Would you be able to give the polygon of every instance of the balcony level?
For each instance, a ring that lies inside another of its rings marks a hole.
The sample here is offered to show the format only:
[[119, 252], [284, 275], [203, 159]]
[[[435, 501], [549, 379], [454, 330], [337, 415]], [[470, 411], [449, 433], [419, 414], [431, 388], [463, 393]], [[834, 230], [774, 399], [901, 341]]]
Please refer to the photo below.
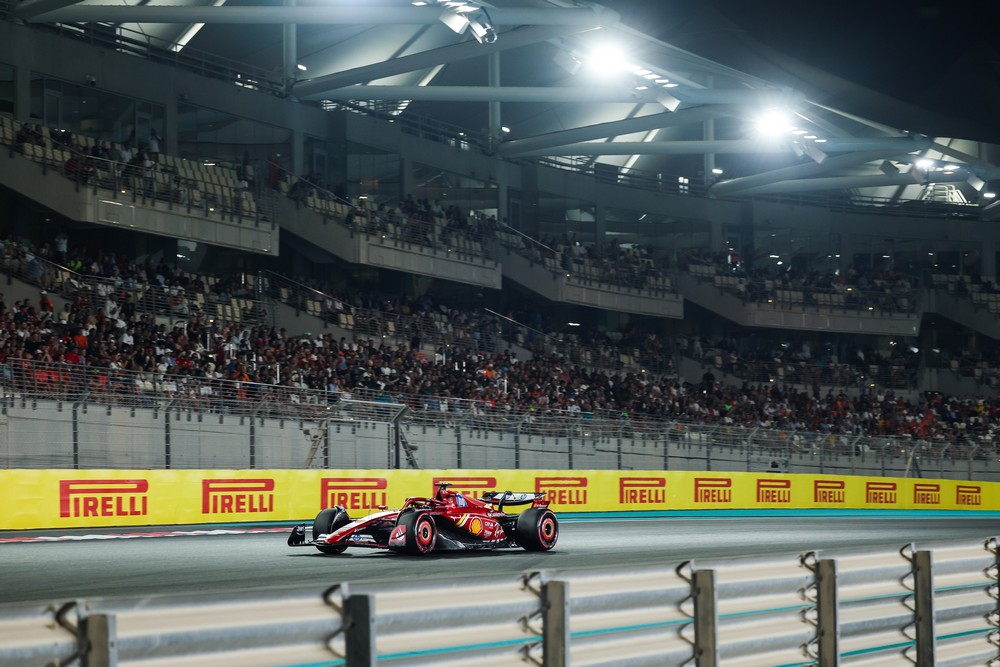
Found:
[[250, 193], [238, 191], [233, 170], [202, 165], [162, 154], [156, 169], [147, 174], [129, 172], [123, 164], [89, 157], [85, 146], [61, 147], [46, 132], [39, 144], [16, 141], [21, 124], [3, 116], [0, 121], [0, 184], [72, 220], [126, 229], [269, 255], [278, 254], [278, 227], [259, 211]]

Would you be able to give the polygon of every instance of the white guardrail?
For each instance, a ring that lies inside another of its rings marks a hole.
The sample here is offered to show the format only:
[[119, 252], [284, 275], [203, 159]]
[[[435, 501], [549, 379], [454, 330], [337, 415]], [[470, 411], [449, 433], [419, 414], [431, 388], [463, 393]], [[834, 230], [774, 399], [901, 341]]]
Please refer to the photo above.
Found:
[[197, 597], [150, 597], [127, 600], [77, 600], [45, 606], [0, 605], [0, 666], [177, 667], [196, 664], [202, 667], [426, 665], [638, 665], [755, 666], [915, 665], [919, 667], [1000, 666], [997, 538], [981, 541], [839, 552], [834, 558], [816, 552], [787, 556], [685, 562], [673, 567], [527, 572], [520, 576], [492, 577], [392, 586], [340, 584], [323, 591], [302, 588]]

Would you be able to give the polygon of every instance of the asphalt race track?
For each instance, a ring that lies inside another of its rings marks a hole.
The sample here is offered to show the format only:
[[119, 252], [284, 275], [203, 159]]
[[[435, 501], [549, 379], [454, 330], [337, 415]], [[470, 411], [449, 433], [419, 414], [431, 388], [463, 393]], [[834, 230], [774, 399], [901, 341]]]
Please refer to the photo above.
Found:
[[[326, 556], [311, 548], [287, 548], [284, 526], [226, 526], [226, 534], [211, 534], [211, 527], [148, 528], [94, 531], [34, 531], [22, 533], [0, 533], [0, 602], [55, 601], [84, 598], [166, 594], [203, 593], [305, 585], [325, 586], [346, 580], [361, 583], [444, 579], [463, 575], [512, 573], [535, 569], [619, 567], [656, 564], [675, 565], [685, 560], [771, 554], [787, 554], [823, 548], [830, 556], [846, 548], [930, 543], [984, 538], [1000, 535], [1000, 518], [839, 518], [812, 518], [562, 519], [560, 539], [554, 551], [541, 554], [512, 550], [476, 553], [432, 555], [423, 559], [358, 549], [339, 556]], [[181, 534], [174, 536], [116, 538], [112, 535], [154, 534], [173, 530]], [[59, 541], [10, 542], [42, 537]], [[189, 535], [200, 529], [207, 534]]]

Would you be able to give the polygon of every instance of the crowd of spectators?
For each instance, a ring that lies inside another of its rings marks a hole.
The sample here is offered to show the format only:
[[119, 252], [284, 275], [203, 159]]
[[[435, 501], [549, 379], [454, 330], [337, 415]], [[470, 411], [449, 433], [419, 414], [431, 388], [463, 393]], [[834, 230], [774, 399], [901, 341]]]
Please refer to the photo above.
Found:
[[874, 386], [895, 389], [916, 389], [920, 357], [915, 348], [892, 341], [887, 350], [868, 345], [837, 346], [829, 342], [816, 349], [806, 340], [793, 344], [787, 337], [776, 334], [747, 337], [716, 337], [704, 340], [700, 337], [692, 337], [685, 346], [687, 355], [748, 382], [778, 382], [806, 386], [828, 386], [859, 389]]
[[[635, 373], [602, 372], [575, 364], [556, 354], [520, 360], [511, 352], [485, 353], [463, 349], [440, 350], [432, 356], [407, 344], [390, 344], [377, 340], [336, 338], [333, 334], [294, 336], [274, 327], [248, 327], [230, 323], [207, 323], [197, 316], [173, 325], [158, 324], [152, 316], [133, 312], [108, 315], [100, 305], [74, 302], [65, 323], [44, 316], [39, 305], [22, 301], [9, 307], [0, 302], [0, 363], [22, 371], [37, 361], [135, 372], [132, 385], [116, 387], [113, 382], [89, 387], [94, 400], [103, 400], [102, 390], [144, 397], [144, 383], [179, 390], [207, 380], [228, 380], [236, 395], [253, 401], [267, 385], [281, 385], [292, 392], [310, 390], [332, 394], [362, 392], [447, 413], [473, 408], [483, 411], [529, 411], [616, 415], [623, 420], [674, 420], [699, 424], [778, 429], [791, 433], [825, 433], [833, 435], [906, 436], [962, 457], [973, 443], [980, 446], [993, 442], [999, 422], [1000, 399], [965, 399], [923, 394], [914, 402], [877, 388], [849, 398], [845, 393], [794, 390], [778, 384], [723, 385], [707, 375], [699, 384]], [[209, 407], [212, 399], [200, 393], [191, 397]]]
[[[721, 285], [738, 295], [746, 302], [779, 302], [794, 299], [796, 303], [815, 306], [830, 305], [855, 309], [874, 309], [893, 312], [912, 312], [915, 304], [912, 286], [909, 278], [890, 269], [878, 270], [867, 267], [852, 267], [846, 270], [818, 270], [806, 262], [794, 261], [785, 262], [773, 261], [753, 264], [731, 250], [716, 252], [704, 250], [689, 252], [688, 260], [691, 265], [711, 268], [713, 274], [733, 278]], [[838, 299], [832, 302], [824, 299], [822, 295], [833, 295]]]
[[[144, 263], [122, 257], [113, 252], [102, 249], [70, 248], [66, 234], [59, 234], [52, 241], [37, 246], [10, 240], [0, 242], [0, 264], [5, 272], [17, 276], [68, 299], [68, 305], [80, 302], [103, 305], [106, 313], [115, 314], [115, 309], [183, 317], [200, 312], [209, 317], [216, 312], [215, 305], [230, 304], [235, 299], [244, 300], [246, 306], [239, 319], [259, 319], [262, 304], [252, 298], [256, 296], [240, 276], [208, 277], [185, 273], [177, 267], [164, 262]], [[71, 314], [67, 311], [58, 314], [61, 320]]]
[[[824, 390], [803, 376], [802, 388], [791, 387], [792, 377], [776, 382], [745, 382], [737, 386], [718, 382], [709, 372], [696, 383], [668, 375], [599, 367], [579, 351], [594, 348], [611, 357], [625, 350], [642, 355], [669, 354], [669, 347], [657, 336], [636, 330], [619, 334], [533, 335], [547, 341], [528, 359], [498, 346], [488, 349], [480, 343], [484, 321], [425, 297], [418, 299], [389, 299], [381, 295], [356, 293], [344, 302], [360, 311], [396, 312], [418, 317], [441, 311], [450, 323], [469, 328], [468, 345], [440, 346], [432, 353], [419, 341], [329, 334], [295, 335], [274, 327], [214, 320], [195, 312], [173, 323], [164, 323], [135, 303], [116, 299], [124, 285], [143, 283], [187, 290], [205, 288], [204, 280], [162, 264], [152, 268], [103, 252], [68, 249], [65, 258], [81, 272], [107, 279], [111, 289], [106, 295], [82, 290], [59, 309], [46, 294], [9, 304], [0, 296], [0, 362], [10, 369], [24, 369], [40, 362], [129, 373], [129, 384], [100, 383], [87, 389], [94, 395], [120, 392], [152, 402], [154, 388], [171, 387], [179, 393], [190, 383], [216, 381], [240, 388], [247, 401], [267, 387], [332, 396], [353, 392], [385, 397], [442, 412], [474, 409], [484, 411], [528, 411], [610, 415], [623, 420], [671, 420], [709, 425], [776, 429], [791, 433], [825, 433], [837, 436], [902, 436], [925, 441], [942, 451], [964, 456], [975, 445], [991, 452], [999, 421], [1000, 399], [964, 399], [925, 393], [911, 400], [882, 387], [868, 388], [849, 397], [844, 391]], [[14, 243], [4, 244], [3, 267], [60, 255], [63, 240], [36, 248]], [[785, 349], [775, 360], [791, 364], [823, 359], [824, 353]], [[856, 360], [832, 363], [861, 368], [871, 362], [871, 350], [855, 350]], [[233, 294], [246, 287], [237, 281], [217, 281], [218, 289]], [[511, 312], [533, 324], [545, 325], [534, 314]], [[210, 408], [212, 399], [200, 393], [191, 398]], [[729, 352], [717, 346], [701, 350], [704, 355]]]
[[66, 158], [62, 165], [64, 174], [82, 183], [88, 183], [101, 174], [117, 186], [133, 188], [142, 191], [145, 196], [153, 196], [155, 175], [159, 168], [160, 139], [155, 130], [150, 130], [149, 136], [140, 140], [133, 131], [122, 143], [96, 140], [65, 130], [52, 129], [36, 124], [21, 124], [13, 140], [15, 148], [25, 154], [28, 146], [35, 146], [41, 149], [59, 149]]
[[537, 264], [565, 273], [571, 278], [595, 280], [602, 283], [637, 289], [658, 288], [668, 275], [667, 258], [655, 256], [646, 246], [639, 243], [622, 242], [616, 238], [605, 244], [579, 241], [572, 232], [559, 235], [546, 235], [537, 241], [518, 234], [504, 234], [499, 236], [500, 242]]

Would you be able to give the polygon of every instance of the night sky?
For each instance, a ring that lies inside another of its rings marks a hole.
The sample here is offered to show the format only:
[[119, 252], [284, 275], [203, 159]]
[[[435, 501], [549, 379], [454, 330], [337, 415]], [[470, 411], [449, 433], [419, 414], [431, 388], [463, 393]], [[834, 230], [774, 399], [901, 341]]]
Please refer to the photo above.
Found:
[[752, 37], [792, 57], [863, 86], [877, 89], [900, 99], [911, 98], [925, 87], [926, 83], [943, 77], [959, 56], [977, 41], [986, 42], [1000, 52], [1000, 0], [957, 0], [950, 2], [935, 0], [880, 0], [829, 2], [813, 0], [604, 0], [600, 3], [619, 11], [626, 23], [638, 26], [649, 34], [666, 39], [672, 31], [679, 29], [695, 13], [710, 7], [730, 19]]

